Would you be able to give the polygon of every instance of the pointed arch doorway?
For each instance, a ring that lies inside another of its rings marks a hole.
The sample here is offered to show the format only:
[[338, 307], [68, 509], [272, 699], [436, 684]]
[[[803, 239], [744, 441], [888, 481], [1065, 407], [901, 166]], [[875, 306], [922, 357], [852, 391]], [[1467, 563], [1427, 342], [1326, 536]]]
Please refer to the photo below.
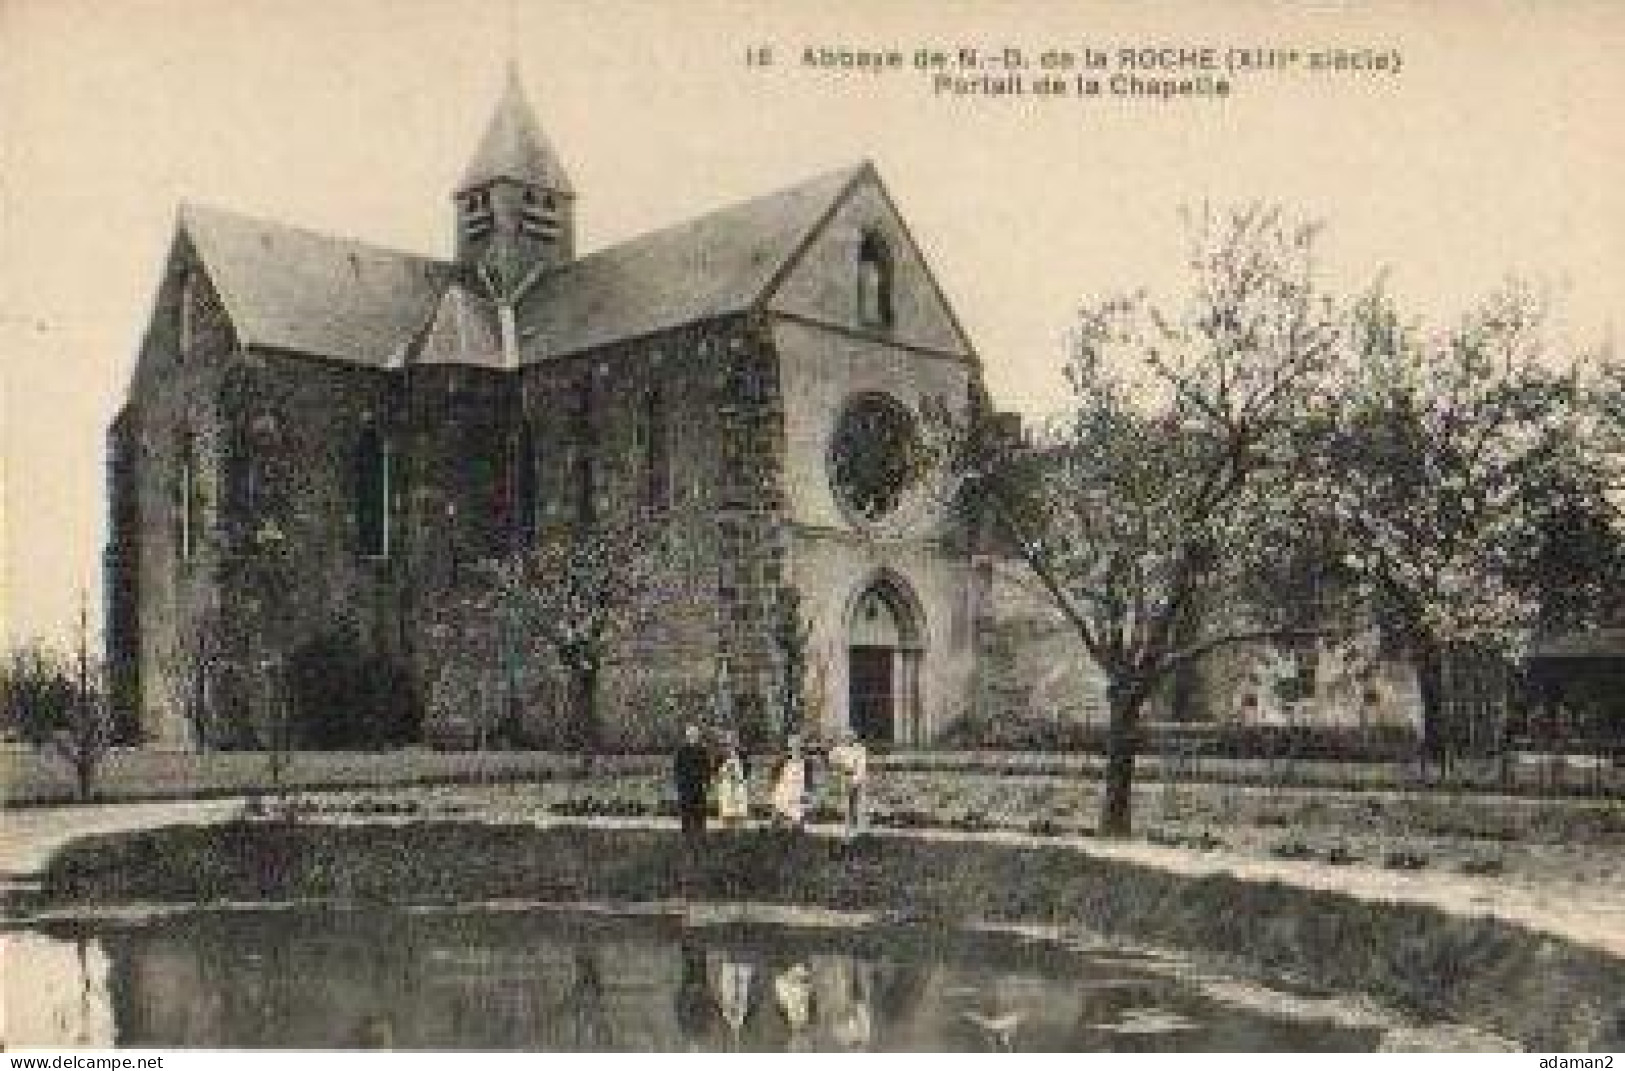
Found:
[[868, 744], [921, 744], [920, 666], [923, 654], [923, 631], [917, 602], [900, 580], [884, 574], [861, 592], [852, 605], [847, 624], [848, 682], [848, 723], [853, 733]]

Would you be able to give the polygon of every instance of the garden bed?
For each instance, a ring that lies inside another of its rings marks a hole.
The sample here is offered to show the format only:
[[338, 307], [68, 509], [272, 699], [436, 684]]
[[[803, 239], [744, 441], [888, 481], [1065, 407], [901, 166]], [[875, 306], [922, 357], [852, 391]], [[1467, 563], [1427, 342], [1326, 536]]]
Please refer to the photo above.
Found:
[[[1442, 784], [1425, 776], [1413, 762], [1361, 762], [1320, 759], [1172, 755], [1151, 751], [1137, 761], [1140, 784], [1270, 789], [1277, 792], [1307, 791], [1432, 793], [1453, 801], [1472, 794], [1525, 799], [1625, 799], [1625, 765], [1578, 767], [1546, 757], [1510, 765], [1510, 778], [1502, 781], [1498, 764], [1463, 764], [1454, 783]], [[410, 747], [387, 751], [297, 752], [287, 754], [282, 785], [295, 790], [324, 791], [447, 784], [466, 785], [541, 782], [580, 777], [583, 758], [574, 754], [498, 750], [457, 752]], [[125, 748], [112, 752], [96, 777], [95, 794], [98, 801], [219, 798], [267, 791], [273, 788], [268, 754], [253, 752], [191, 752]], [[879, 752], [872, 758], [875, 769], [897, 776], [1050, 777], [1082, 784], [1099, 783], [1105, 759], [1097, 753], [930, 750]], [[77, 794], [70, 769], [45, 751], [13, 745], [0, 748], [0, 803], [12, 807], [73, 802]], [[663, 775], [671, 760], [667, 754], [600, 755], [591, 760], [594, 773]]]
[[[1606, 801], [1517, 799], [1435, 792], [1353, 793], [1215, 785], [1160, 785], [1153, 782], [1136, 786], [1135, 797], [1137, 839], [1156, 845], [1208, 851], [1221, 850], [1259, 859], [1293, 859], [1339, 866], [1495, 878], [1498, 887], [1515, 887], [1561, 900], [1625, 902], [1625, 808]], [[873, 780], [870, 814], [874, 827], [893, 830], [1002, 831], [1042, 838], [1092, 837], [1101, 787], [1088, 779], [1027, 774], [949, 773], [883, 770]], [[669, 778], [663, 773], [582, 778], [562, 776], [535, 783], [450, 784], [313, 795], [296, 802], [304, 815], [376, 815], [528, 823], [544, 817], [629, 819], [672, 818], [676, 814]], [[815, 781], [812, 821], [836, 822], [840, 815]], [[766, 818], [767, 780], [759, 769], [751, 790], [755, 817]]]
[[[281, 786], [296, 791], [329, 791], [443, 784], [476, 785], [580, 778], [583, 759], [573, 754], [513, 751], [442, 752], [417, 747], [386, 751], [294, 752], [286, 754]], [[121, 748], [109, 755], [97, 777], [94, 794], [99, 802], [218, 798], [266, 792], [274, 787], [267, 753], [219, 751], [202, 753]], [[0, 752], [0, 800], [10, 807], [60, 804], [75, 801], [76, 791], [68, 766], [35, 749], [11, 747]], [[595, 757], [592, 768], [601, 775], [663, 770], [668, 761], [664, 756], [611, 755]]]

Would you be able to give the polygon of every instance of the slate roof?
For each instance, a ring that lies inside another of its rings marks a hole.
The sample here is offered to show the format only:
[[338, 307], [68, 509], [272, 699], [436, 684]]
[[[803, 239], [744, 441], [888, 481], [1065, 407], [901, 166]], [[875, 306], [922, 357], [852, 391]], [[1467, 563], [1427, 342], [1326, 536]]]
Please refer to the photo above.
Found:
[[[181, 223], [211, 278], [244, 345], [274, 348], [384, 368], [396, 367], [404, 360], [502, 366], [494, 307], [465, 286], [466, 276], [457, 265], [190, 203], [182, 208]], [[530, 363], [748, 309], [762, 296], [854, 179], [870, 168], [865, 164], [831, 172], [778, 192], [748, 200], [605, 249], [540, 274], [523, 297], [516, 315], [522, 362]]]
[[449, 264], [195, 204], [182, 207], [180, 227], [191, 241], [218, 292], [242, 344], [274, 348], [385, 368], [424, 326], [454, 272]]
[[566, 193], [573, 193], [572, 187], [556, 152], [541, 129], [526, 98], [516, 69], [510, 65], [503, 95], [459, 185], [459, 191], [482, 186], [498, 179], [510, 179]]
[[746, 310], [756, 302], [851, 183], [870, 166], [864, 164], [827, 173], [787, 189], [729, 206], [695, 219], [612, 246], [543, 274], [521, 301], [518, 316], [523, 357], [527, 363], [576, 352], [705, 319]]

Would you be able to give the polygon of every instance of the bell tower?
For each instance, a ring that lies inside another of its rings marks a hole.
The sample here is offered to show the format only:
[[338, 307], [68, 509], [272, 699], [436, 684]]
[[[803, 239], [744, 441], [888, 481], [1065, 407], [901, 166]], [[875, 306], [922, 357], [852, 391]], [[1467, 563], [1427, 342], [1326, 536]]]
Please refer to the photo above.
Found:
[[536, 271], [568, 262], [574, 256], [574, 191], [554, 150], [542, 132], [524, 93], [516, 68], [510, 65], [503, 95], [454, 195], [458, 261], [487, 279], [499, 301], [508, 297]]

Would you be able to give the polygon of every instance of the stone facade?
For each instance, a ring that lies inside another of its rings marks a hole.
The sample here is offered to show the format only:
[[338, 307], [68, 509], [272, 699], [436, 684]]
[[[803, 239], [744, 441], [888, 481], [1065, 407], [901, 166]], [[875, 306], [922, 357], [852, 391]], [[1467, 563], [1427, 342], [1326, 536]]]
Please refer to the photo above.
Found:
[[[1381, 649], [1374, 631], [1349, 641], [1306, 642], [1297, 650], [1263, 642], [1222, 649], [1195, 666], [1181, 688], [1172, 688], [1156, 696], [1146, 711], [1148, 720], [1239, 726], [1420, 732], [1421, 715], [1416, 675], [1411, 665]], [[982, 590], [975, 602], [978, 612], [975, 631], [979, 670], [974, 691], [974, 717], [980, 724], [1003, 726], [1002, 735], [1021, 738], [1020, 728], [1064, 725], [1103, 727], [1109, 716], [1105, 680], [1078, 638], [1026, 567], [1008, 558], [992, 556], [979, 561]]]
[[[798, 590], [812, 641], [815, 730], [831, 734], [857, 722], [876, 740], [922, 744], [971, 709], [977, 586], [967, 542], [930, 473], [910, 479], [884, 514], [855, 513], [831, 483], [837, 424], [855, 399], [882, 397], [917, 421], [924, 399], [963, 400], [977, 372], [976, 357], [873, 168], [853, 167], [585, 257], [575, 254], [576, 195], [513, 84], [453, 201], [457, 257], [441, 262], [196, 207], [183, 209], [125, 405], [109, 429], [108, 655], [120, 690], [149, 741], [264, 745], [272, 713], [300, 703], [299, 671], [360, 704], [360, 718], [393, 717], [374, 693], [331, 679], [341, 651], [390, 680], [390, 703], [418, 706], [411, 735], [461, 743], [492, 730], [540, 747], [562, 744], [571, 696], [559, 658], [481, 598], [484, 563], [524, 552], [540, 538], [605, 521], [637, 526], [660, 549], [650, 599], [613, 638], [597, 688], [609, 748], [666, 745], [687, 719], [719, 716], [764, 745], [781, 730], [782, 657], [772, 627], [787, 588]], [[207, 721], [185, 718], [187, 692], [206, 695]]]
[[[921, 436], [927, 402], [961, 403], [979, 388], [979, 360], [874, 168], [848, 168], [582, 257], [576, 250], [577, 195], [513, 82], [451, 201], [455, 256], [443, 262], [189, 205], [181, 213], [125, 403], [108, 429], [107, 655], [124, 720], [158, 744], [262, 745], [286, 730], [284, 714], [328, 696], [345, 730], [302, 722], [292, 742], [413, 740], [568, 747], [578, 699], [560, 655], [487, 598], [489, 565], [564, 533], [637, 529], [650, 586], [611, 638], [595, 682], [607, 748], [664, 747], [688, 720], [720, 720], [760, 746], [784, 732], [785, 653], [774, 633], [788, 591], [797, 593], [806, 639], [807, 730], [826, 736], [851, 728], [879, 743], [926, 746], [957, 724], [1095, 726], [1105, 719], [1104, 681], [1025, 569], [988, 549], [949, 505], [953, 490], [937, 470], [914, 471], [907, 440]], [[1414, 673], [1382, 658], [1355, 672], [1337, 652], [1243, 649], [1212, 660], [1154, 704], [1153, 717], [1274, 725], [1412, 725], [1417, 717]], [[877, 438], [876, 458], [851, 457], [853, 435]]]

